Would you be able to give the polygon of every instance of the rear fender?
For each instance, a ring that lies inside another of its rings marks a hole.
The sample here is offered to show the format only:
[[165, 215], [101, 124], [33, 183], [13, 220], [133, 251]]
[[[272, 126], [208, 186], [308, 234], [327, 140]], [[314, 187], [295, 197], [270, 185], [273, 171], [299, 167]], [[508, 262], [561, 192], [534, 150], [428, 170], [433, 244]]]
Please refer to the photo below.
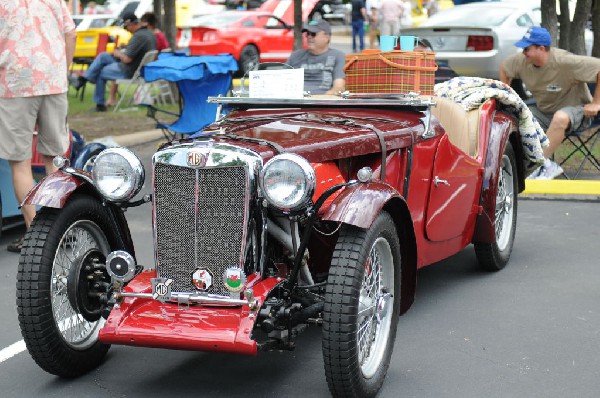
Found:
[[364, 229], [368, 229], [382, 210], [388, 212], [394, 220], [400, 241], [402, 266], [401, 275], [401, 297], [400, 314], [405, 313], [411, 306], [414, 300], [416, 286], [417, 264], [417, 248], [412, 219], [407, 205], [405, 201], [396, 190], [387, 184], [379, 182], [370, 182], [372, 183], [357, 184], [346, 188], [336, 197], [321, 217], [322, 220], [345, 223]]
[[523, 169], [522, 164], [523, 154], [518, 133], [511, 134], [514, 128], [513, 120], [509, 117], [501, 113], [496, 113], [490, 132], [485, 161], [480, 204], [483, 210], [476, 220], [476, 224], [472, 241], [480, 243], [494, 243], [496, 238], [494, 225], [495, 219], [496, 198], [498, 187], [499, 169], [507, 142], [511, 142], [515, 151], [518, 177], [518, 185], [517, 192], [521, 192], [524, 188]]

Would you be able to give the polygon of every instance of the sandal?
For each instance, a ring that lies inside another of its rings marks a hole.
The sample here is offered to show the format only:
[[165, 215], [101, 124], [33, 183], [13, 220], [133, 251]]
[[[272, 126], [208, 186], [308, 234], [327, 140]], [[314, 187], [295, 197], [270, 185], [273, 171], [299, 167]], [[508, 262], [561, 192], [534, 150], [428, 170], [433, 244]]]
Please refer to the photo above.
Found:
[[22, 248], [24, 239], [24, 235], [20, 237], [12, 242], [7, 246], [7, 250], [11, 252], [13, 252], [20, 253]]

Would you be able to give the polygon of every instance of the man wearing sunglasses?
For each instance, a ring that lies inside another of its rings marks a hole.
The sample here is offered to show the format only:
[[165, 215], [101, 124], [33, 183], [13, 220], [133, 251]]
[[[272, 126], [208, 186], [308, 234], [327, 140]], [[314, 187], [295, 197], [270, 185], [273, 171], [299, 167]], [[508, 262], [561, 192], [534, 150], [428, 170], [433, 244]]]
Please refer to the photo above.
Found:
[[307, 49], [297, 50], [293, 52], [287, 62], [291, 67], [304, 69], [304, 90], [314, 94], [336, 94], [345, 90], [345, 77], [343, 68], [345, 64], [345, 56], [343, 52], [330, 48], [331, 32], [331, 28], [328, 22], [324, 20], [312, 21], [303, 28], [302, 32], [306, 34]]

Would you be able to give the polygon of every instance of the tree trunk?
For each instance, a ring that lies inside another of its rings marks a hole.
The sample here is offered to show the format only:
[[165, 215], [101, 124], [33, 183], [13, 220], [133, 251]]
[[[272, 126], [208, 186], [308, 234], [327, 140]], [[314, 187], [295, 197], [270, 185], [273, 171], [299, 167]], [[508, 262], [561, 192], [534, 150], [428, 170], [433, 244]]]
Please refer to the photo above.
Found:
[[569, 51], [575, 54], [582, 55], [586, 55], [585, 40], [585, 29], [587, 24], [587, 20], [591, 12], [592, 0], [578, 0], [576, 6], [574, 16], [569, 31]]
[[594, 37], [593, 43], [592, 56], [596, 57], [600, 57], [600, 0], [594, 0], [592, 10], [592, 19], [593, 39]]
[[569, 51], [569, 34], [571, 22], [569, 16], [570, 16], [568, 0], [559, 0], [560, 10], [560, 15], [558, 19], [558, 22], [560, 26], [559, 36], [558, 47]]
[[556, 8], [556, 0], [541, 0], [541, 13], [542, 21], [541, 25], [548, 30], [552, 38], [552, 43], [555, 47], [558, 42], [558, 24]]
[[177, 35], [175, 8], [175, 0], [164, 0], [164, 16], [163, 31], [166, 37], [169, 44], [170, 48], [175, 49], [176, 47], [176, 33]]
[[302, 49], [303, 40], [302, 33], [302, 0], [294, 0], [294, 45], [293, 49], [295, 50]]

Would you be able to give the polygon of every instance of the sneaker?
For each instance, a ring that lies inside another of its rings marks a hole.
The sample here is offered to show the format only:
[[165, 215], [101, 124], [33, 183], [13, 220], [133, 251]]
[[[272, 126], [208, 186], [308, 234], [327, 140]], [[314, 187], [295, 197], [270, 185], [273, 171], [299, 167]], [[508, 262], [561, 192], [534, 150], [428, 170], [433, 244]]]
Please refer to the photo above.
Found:
[[20, 253], [22, 248], [24, 239], [24, 235], [20, 237], [12, 242], [7, 246], [7, 250], [11, 252]]
[[544, 166], [542, 165], [535, 169], [527, 178], [527, 179], [534, 180], [538, 179]]
[[555, 162], [549, 159], [545, 159], [544, 165], [541, 168], [539, 175], [536, 179], [541, 180], [551, 180], [560, 175], [564, 173], [562, 167]]

